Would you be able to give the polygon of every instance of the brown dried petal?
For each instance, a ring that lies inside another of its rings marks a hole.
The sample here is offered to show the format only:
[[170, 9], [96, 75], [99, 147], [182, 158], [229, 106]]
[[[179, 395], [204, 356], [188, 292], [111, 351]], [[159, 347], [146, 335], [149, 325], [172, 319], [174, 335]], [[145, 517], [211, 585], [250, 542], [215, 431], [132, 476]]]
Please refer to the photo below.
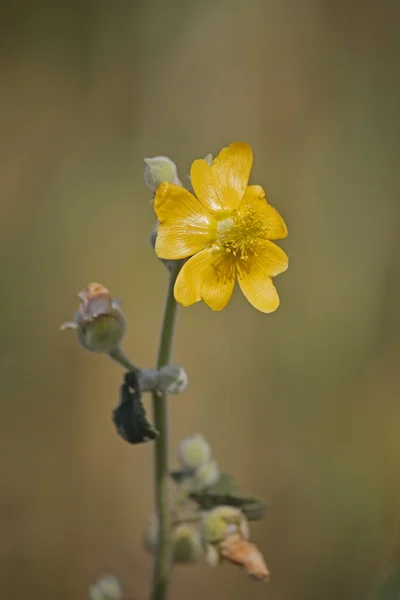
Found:
[[269, 571], [262, 554], [256, 545], [242, 538], [239, 533], [233, 533], [219, 543], [219, 549], [221, 557], [243, 568], [251, 576], [255, 579], [261, 581], [267, 581], [269, 578]]
[[94, 282], [87, 284], [86, 289], [80, 292], [78, 296], [81, 300], [79, 310], [82, 317], [85, 322], [90, 322], [102, 315], [110, 314], [112, 309], [112, 299], [109, 290], [101, 284]]

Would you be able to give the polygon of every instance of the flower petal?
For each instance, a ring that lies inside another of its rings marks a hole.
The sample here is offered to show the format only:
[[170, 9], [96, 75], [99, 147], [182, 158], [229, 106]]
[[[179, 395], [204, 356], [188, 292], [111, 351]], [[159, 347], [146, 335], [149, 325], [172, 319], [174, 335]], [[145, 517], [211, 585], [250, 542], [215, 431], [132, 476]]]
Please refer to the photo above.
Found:
[[256, 308], [262, 312], [267, 313], [275, 311], [279, 305], [279, 296], [270, 278], [286, 270], [288, 266], [288, 258], [284, 251], [272, 242], [267, 242], [265, 246], [258, 254], [247, 260], [237, 260], [238, 281], [241, 289], [248, 301]]
[[253, 154], [249, 144], [237, 142], [223, 149], [214, 160], [211, 167], [204, 159], [194, 161], [191, 168], [191, 182], [196, 195], [208, 209], [214, 212], [237, 209], [243, 197], [247, 187], [253, 160]]
[[202, 203], [183, 187], [170, 183], [163, 183], [158, 187], [154, 202], [155, 211], [160, 222], [158, 229], [155, 249], [158, 256], [164, 259], [181, 259], [195, 254], [201, 250], [216, 237], [217, 225], [214, 217], [207, 211]]
[[185, 306], [189, 306], [203, 299], [206, 304], [211, 308], [218, 311], [223, 309], [227, 304], [231, 297], [234, 288], [235, 280], [235, 265], [232, 255], [222, 250], [213, 248], [207, 248], [189, 259], [184, 265], [181, 270], [176, 281], [174, 290], [175, 300]]
[[270, 240], [283, 239], [287, 237], [288, 233], [287, 226], [278, 211], [267, 202], [263, 188], [258, 185], [253, 185], [247, 187], [244, 197], [239, 208], [239, 212], [244, 212], [247, 208], [252, 207], [255, 211], [258, 219], [264, 223], [267, 229], [266, 238]]

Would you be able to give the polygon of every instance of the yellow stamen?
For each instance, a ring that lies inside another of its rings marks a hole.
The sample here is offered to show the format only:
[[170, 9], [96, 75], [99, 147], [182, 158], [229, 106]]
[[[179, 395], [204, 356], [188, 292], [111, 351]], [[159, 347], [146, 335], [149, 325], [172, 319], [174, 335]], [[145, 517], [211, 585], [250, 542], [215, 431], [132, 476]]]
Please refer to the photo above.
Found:
[[227, 252], [232, 252], [233, 256], [237, 257], [243, 260], [247, 260], [248, 258], [257, 254], [257, 249], [264, 245], [267, 238], [268, 227], [265, 223], [259, 220], [256, 210], [252, 206], [248, 206], [242, 212], [233, 211], [229, 217], [218, 222], [218, 233], [217, 244]]

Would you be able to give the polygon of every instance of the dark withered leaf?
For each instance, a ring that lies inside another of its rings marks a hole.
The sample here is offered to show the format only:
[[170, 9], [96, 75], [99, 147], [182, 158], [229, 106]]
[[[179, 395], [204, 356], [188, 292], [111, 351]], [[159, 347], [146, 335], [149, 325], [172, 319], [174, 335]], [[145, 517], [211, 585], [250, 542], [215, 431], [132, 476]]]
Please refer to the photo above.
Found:
[[264, 516], [266, 509], [266, 503], [260, 499], [243, 494], [239, 491], [231, 476], [227, 473], [221, 473], [219, 481], [208, 489], [200, 492], [195, 492], [189, 495], [199, 506], [203, 510], [209, 510], [217, 506], [223, 505], [227, 505], [240, 508], [245, 515], [250, 520], [259, 520]]
[[124, 381], [120, 388], [120, 402], [113, 412], [113, 421], [120, 436], [129, 443], [134, 444], [143, 443], [158, 438], [158, 432], [146, 418], [146, 412], [142, 403], [140, 389], [137, 375], [134, 370], [125, 374]]

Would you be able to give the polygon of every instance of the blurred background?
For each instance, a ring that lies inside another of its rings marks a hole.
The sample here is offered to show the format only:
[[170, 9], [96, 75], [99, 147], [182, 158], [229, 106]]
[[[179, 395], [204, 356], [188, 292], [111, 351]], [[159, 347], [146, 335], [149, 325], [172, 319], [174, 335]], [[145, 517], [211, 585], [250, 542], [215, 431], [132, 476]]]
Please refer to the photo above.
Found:
[[166, 154], [176, 162], [183, 178], [193, 160], [239, 139], [251, 143], [255, 156], [252, 182], [262, 184], [288, 224], [290, 235], [282, 244], [290, 257], [290, 269], [276, 280], [282, 307], [267, 317], [251, 307], [237, 290], [225, 311], [215, 314], [202, 303], [179, 311], [173, 362], [184, 364], [191, 382], [185, 395], [170, 400], [171, 465], [175, 467], [178, 441], [200, 430], [208, 438], [221, 468], [232, 473], [242, 490], [265, 498], [270, 506], [265, 520], [252, 526], [252, 537], [264, 552], [271, 571], [270, 584], [257, 584], [236, 568], [180, 567], [173, 574], [170, 598], [267, 598], [271, 600], [364, 599], [395, 557], [400, 510], [400, 248], [398, 74], [400, 7], [396, 1], [288, 0], [120, 1], [92, 0], [29, 3], [19, 0], [1, 5], [1, 177], [1, 255], [0, 578], [4, 599], [85, 600], [88, 585], [109, 570], [122, 579], [132, 600], [148, 598], [152, 559], [142, 549], [142, 536], [152, 509], [152, 444], [132, 448], [116, 435], [111, 419], [123, 370], [106, 358], [83, 351], [73, 333], [59, 333], [59, 324], [71, 318], [77, 306], [76, 293], [92, 280], [105, 284], [122, 302], [130, 326], [123, 350], [140, 366], [154, 367], [167, 274], [147, 243], [154, 219], [150, 193], [142, 181], [143, 157]]

